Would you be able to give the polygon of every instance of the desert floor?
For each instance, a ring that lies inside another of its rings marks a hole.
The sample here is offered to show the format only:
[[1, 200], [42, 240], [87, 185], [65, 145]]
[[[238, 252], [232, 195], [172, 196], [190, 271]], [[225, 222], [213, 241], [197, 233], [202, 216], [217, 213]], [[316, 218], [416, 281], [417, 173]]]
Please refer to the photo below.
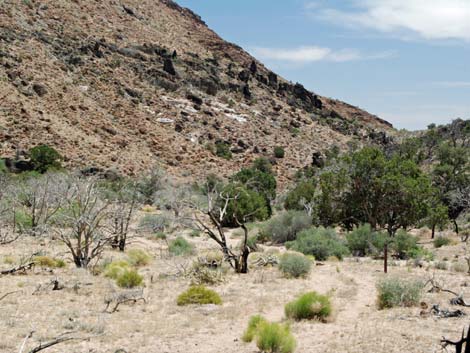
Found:
[[[223, 306], [176, 306], [177, 295], [189, 287], [189, 279], [174, 274], [192, 262], [192, 258], [169, 257], [164, 242], [143, 238], [131, 244], [130, 248], [142, 248], [154, 256], [153, 262], [138, 271], [145, 277], [144, 295], [147, 303], [122, 304], [115, 313], [104, 313], [104, 297], [119, 290], [112, 280], [100, 275], [96, 276], [75, 267], [70, 261], [65, 269], [46, 270], [36, 267], [25, 274], [6, 275], [0, 276], [0, 297], [7, 292], [19, 291], [0, 300], [0, 352], [19, 352], [21, 344], [30, 331], [35, 333], [26, 343], [25, 352], [38, 344], [67, 332], [73, 332], [73, 336], [90, 339], [66, 342], [47, 349], [46, 352], [103, 353], [122, 349], [129, 353], [168, 352], [258, 352], [255, 343], [246, 344], [240, 339], [250, 316], [259, 313], [271, 320], [279, 321], [284, 320], [283, 306], [301, 293], [313, 290], [331, 295], [336, 312], [328, 323], [306, 321], [293, 323], [291, 327], [298, 344], [296, 352], [441, 352], [440, 341], [442, 337], [457, 339], [468, 322], [466, 318], [439, 319], [429, 313], [432, 304], [439, 304], [441, 308], [470, 310], [449, 305], [450, 293], [425, 293], [423, 300], [429, 309], [419, 307], [378, 310], [376, 306], [376, 282], [382, 278], [382, 262], [377, 260], [348, 258], [341, 262], [328, 261], [314, 267], [307, 279], [285, 279], [276, 268], [252, 268], [248, 275], [238, 275], [228, 270], [225, 282], [212, 288], [222, 296]], [[450, 270], [439, 270], [430, 262], [419, 268], [405, 262], [393, 262], [388, 275], [427, 280], [432, 276], [445, 287], [462, 294], [470, 301], [470, 279], [466, 273], [452, 270], [452, 264], [463, 259], [464, 248], [460, 243], [434, 250], [437, 260], [446, 260]], [[0, 247], [0, 270], [13, 267], [12, 260], [18, 262], [22, 256], [39, 251], [51, 256], [68, 258], [65, 247], [58, 241], [25, 237], [12, 244]], [[213, 248], [214, 244], [209, 238], [187, 238], [200, 249]], [[57, 279], [66, 288], [52, 292], [50, 281]], [[118, 252], [108, 251], [104, 257], [115, 259], [124, 256]]]

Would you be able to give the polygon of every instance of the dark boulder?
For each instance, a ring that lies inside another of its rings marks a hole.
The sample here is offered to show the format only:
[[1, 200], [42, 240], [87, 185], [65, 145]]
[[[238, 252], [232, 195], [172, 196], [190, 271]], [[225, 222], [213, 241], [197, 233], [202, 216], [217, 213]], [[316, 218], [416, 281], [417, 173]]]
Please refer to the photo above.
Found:
[[239, 74], [238, 76], [239, 80], [243, 81], [244, 82], [248, 82], [250, 78], [250, 72], [246, 70], [242, 70]]
[[248, 84], [246, 84], [243, 88], [243, 92], [242, 92], [243, 94], [246, 99], [250, 99], [252, 98], [252, 94], [250, 88]]
[[163, 70], [171, 75], [175, 76], [176, 75], [176, 71], [174, 67], [173, 62], [171, 59], [167, 58], [164, 61], [164, 63]]
[[33, 91], [39, 96], [41, 97], [47, 94], [47, 88], [43, 85], [38, 83], [34, 83], [32, 87]]
[[253, 60], [250, 65], [250, 69], [249, 69], [252, 75], [253, 73], [253, 75], [256, 74], [258, 69], [257, 70], [257, 65], [255, 61]]
[[324, 167], [325, 162], [324, 158], [320, 152], [314, 152], [312, 155], [312, 166], [320, 168]]

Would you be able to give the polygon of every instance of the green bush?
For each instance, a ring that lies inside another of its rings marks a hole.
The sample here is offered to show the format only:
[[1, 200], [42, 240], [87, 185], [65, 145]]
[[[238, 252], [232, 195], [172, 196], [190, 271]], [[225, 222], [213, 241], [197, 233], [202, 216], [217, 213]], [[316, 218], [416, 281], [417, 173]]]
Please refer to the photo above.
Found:
[[261, 231], [261, 236], [266, 239], [270, 239], [275, 243], [282, 243], [295, 240], [299, 232], [310, 227], [312, 223], [311, 217], [308, 216], [305, 212], [301, 211], [290, 210], [281, 213], [268, 220]]
[[257, 333], [260, 324], [265, 323], [267, 323], [266, 319], [265, 319], [260, 315], [255, 315], [250, 318], [247, 329], [245, 331], [242, 337], [242, 340], [247, 343], [253, 341]]
[[313, 201], [315, 196], [316, 187], [313, 181], [309, 180], [304, 180], [306, 181], [302, 181], [295, 186], [294, 189], [290, 190], [287, 194], [284, 204], [285, 209], [290, 210], [304, 210], [303, 202], [309, 203]]
[[177, 305], [182, 306], [192, 304], [197, 304], [201, 305], [208, 304], [212, 304], [219, 305], [223, 303], [220, 297], [215, 291], [208, 289], [201, 285], [199, 286], [195, 286], [191, 287], [186, 291], [180, 294], [177, 299]]
[[313, 291], [313, 292], [306, 293], [300, 296], [295, 300], [289, 303], [285, 307], [285, 314], [287, 318], [293, 319], [298, 321], [303, 320], [319, 319], [323, 321], [330, 316], [332, 312], [332, 308], [329, 297], [325, 295], [321, 295]]
[[126, 269], [116, 277], [116, 282], [119, 287], [126, 288], [135, 288], [133, 287], [141, 286], [143, 282], [143, 277], [134, 269]]
[[289, 326], [285, 324], [273, 323], [263, 323], [259, 326], [256, 343], [258, 348], [263, 352], [278, 353], [290, 353], [294, 352], [296, 344], [295, 340], [290, 331]]
[[419, 247], [417, 243], [417, 238], [411, 235], [403, 230], [399, 230], [393, 239], [391, 245], [392, 250], [396, 253], [397, 257], [401, 259], [405, 259], [410, 258], [412, 254], [416, 252]]
[[222, 141], [217, 141], [215, 144], [215, 153], [217, 156], [227, 160], [230, 160], [232, 157], [232, 153], [230, 150], [230, 144]]
[[285, 153], [284, 148], [280, 146], [276, 146], [274, 149], [274, 155], [276, 158], [280, 158], [280, 159], [285, 157]]
[[287, 252], [281, 256], [279, 263], [279, 269], [285, 276], [294, 278], [305, 277], [311, 271], [312, 261], [302, 254], [290, 252]]
[[196, 229], [194, 229], [194, 231], [193, 229], [189, 235], [191, 237], [200, 237], [202, 232], [200, 230]]
[[123, 273], [131, 268], [131, 266], [128, 261], [122, 260], [118, 260], [120, 261], [114, 261], [106, 265], [104, 269], [104, 275], [109, 278], [116, 279]]
[[49, 170], [61, 168], [61, 162], [62, 158], [60, 154], [53, 148], [49, 146], [45, 145], [42, 145], [31, 148], [29, 151], [30, 160], [35, 170], [41, 173], [44, 173]]
[[439, 248], [443, 246], [447, 246], [447, 245], [451, 244], [451, 239], [441, 236], [439, 236], [435, 238], [433, 242], [435, 248]]
[[16, 210], [14, 215], [15, 217], [15, 225], [18, 229], [21, 232], [25, 230], [33, 228], [32, 227], [32, 217], [28, 214], [25, 212], [21, 210]]
[[346, 238], [347, 240], [347, 245], [352, 254], [356, 256], [368, 256], [370, 255], [375, 256], [379, 255], [382, 251], [384, 247], [385, 243], [388, 239], [386, 234], [378, 232], [373, 231], [369, 224], [364, 224], [354, 229], [354, 230], [347, 234]]
[[3, 174], [8, 172], [8, 170], [6, 166], [5, 161], [4, 159], [0, 159], [0, 174]]
[[405, 307], [409, 307], [418, 305], [421, 299], [424, 285], [421, 281], [411, 280], [405, 280], [393, 277], [391, 278], [386, 278], [378, 282], [377, 286], [378, 294], [378, 299], [377, 303], [379, 309], [391, 308], [399, 306]]
[[181, 256], [188, 255], [192, 254], [194, 250], [193, 246], [185, 239], [184, 238], [180, 236], [170, 242], [169, 245], [169, 250], [170, 254], [177, 256]]
[[313, 255], [317, 260], [322, 261], [327, 260], [329, 257], [334, 256], [340, 260], [349, 253], [348, 249], [333, 229], [320, 227], [316, 228], [312, 227], [299, 233], [296, 240], [291, 242], [286, 242], [286, 247], [289, 249], [300, 252], [306, 255]]
[[257, 347], [263, 352], [278, 353], [290, 353], [294, 352], [296, 344], [295, 340], [291, 333], [288, 325], [275, 323], [271, 323], [259, 315], [257, 315], [250, 318], [247, 330], [245, 332], [242, 338], [243, 342], [251, 342], [256, 338]]
[[127, 252], [130, 262], [133, 266], [139, 267], [148, 265], [150, 262], [152, 258], [148, 253], [141, 249], [132, 249]]
[[432, 261], [434, 258], [434, 254], [429, 250], [422, 247], [417, 247], [412, 249], [408, 252], [408, 256], [413, 259], [418, 260]]

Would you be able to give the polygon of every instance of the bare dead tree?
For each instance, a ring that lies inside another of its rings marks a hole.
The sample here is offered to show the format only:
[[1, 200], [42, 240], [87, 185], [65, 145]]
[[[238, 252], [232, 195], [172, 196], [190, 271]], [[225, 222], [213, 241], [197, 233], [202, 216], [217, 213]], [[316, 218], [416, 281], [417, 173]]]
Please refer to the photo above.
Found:
[[[63, 196], [66, 192], [66, 189], [69, 185], [67, 176], [59, 173], [53, 174], [46, 174], [40, 177], [29, 178], [24, 181], [17, 184], [15, 190], [15, 199], [16, 207], [23, 210], [26, 213], [30, 220], [31, 231], [33, 235], [40, 235], [45, 232], [52, 219], [62, 206], [63, 200]], [[24, 229], [20, 229], [22, 232]]]
[[110, 213], [110, 201], [100, 197], [98, 186], [96, 180], [85, 180], [76, 178], [72, 181], [64, 200], [66, 209], [61, 218], [61, 227], [56, 229], [60, 238], [68, 248], [72, 256], [75, 265], [80, 268], [87, 268], [92, 260], [100, 256], [106, 246], [110, 244], [114, 238], [109, 225]]
[[[206, 234], [219, 245], [224, 255], [225, 259], [237, 273], [248, 273], [248, 258], [251, 250], [247, 244], [248, 240], [248, 230], [245, 225], [245, 219], [250, 217], [252, 214], [244, 216], [242, 220], [238, 219], [233, 215], [237, 224], [244, 232], [240, 249], [236, 250], [229, 246], [225, 232], [222, 225], [224, 220], [227, 215], [228, 209], [231, 202], [236, 202], [239, 197], [238, 193], [232, 196], [231, 194], [216, 190], [209, 190], [207, 193], [207, 207], [204, 209], [198, 208], [194, 215], [195, 222], [197, 227]], [[209, 220], [209, 224], [201, 217], [200, 213], [203, 213]]]
[[19, 233], [15, 233], [14, 227], [8, 227], [8, 219], [12, 209], [10, 194], [11, 186], [9, 181], [4, 175], [0, 174], [0, 245], [4, 245], [9, 244], [17, 240], [22, 235]]
[[113, 238], [110, 245], [114, 248], [118, 248], [120, 251], [124, 251], [127, 244], [129, 230], [129, 226], [132, 220], [132, 218], [136, 210], [138, 196], [137, 189], [135, 184], [123, 186], [114, 196], [110, 206], [111, 228], [111, 233]]

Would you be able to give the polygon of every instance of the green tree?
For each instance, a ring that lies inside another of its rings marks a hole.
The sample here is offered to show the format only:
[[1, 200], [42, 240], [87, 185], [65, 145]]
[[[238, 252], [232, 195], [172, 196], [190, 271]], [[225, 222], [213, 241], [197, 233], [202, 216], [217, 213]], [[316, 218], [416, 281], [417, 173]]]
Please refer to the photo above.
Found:
[[[407, 160], [397, 155], [387, 159], [383, 152], [377, 148], [367, 147], [352, 155], [350, 170], [351, 176], [350, 189], [346, 195], [345, 202], [347, 206], [348, 220], [354, 224], [369, 223], [374, 229], [379, 228], [386, 229], [390, 237], [394, 236], [399, 228], [405, 229], [417, 224], [429, 215], [429, 200], [435, 191], [432, 187], [430, 178], [426, 176], [412, 160]], [[384, 251], [385, 257], [384, 270], [387, 271], [387, 241]]]
[[35, 170], [41, 173], [44, 173], [49, 170], [54, 169], [60, 169], [61, 167], [62, 156], [53, 148], [47, 145], [40, 145], [30, 149], [29, 152], [31, 162]]

